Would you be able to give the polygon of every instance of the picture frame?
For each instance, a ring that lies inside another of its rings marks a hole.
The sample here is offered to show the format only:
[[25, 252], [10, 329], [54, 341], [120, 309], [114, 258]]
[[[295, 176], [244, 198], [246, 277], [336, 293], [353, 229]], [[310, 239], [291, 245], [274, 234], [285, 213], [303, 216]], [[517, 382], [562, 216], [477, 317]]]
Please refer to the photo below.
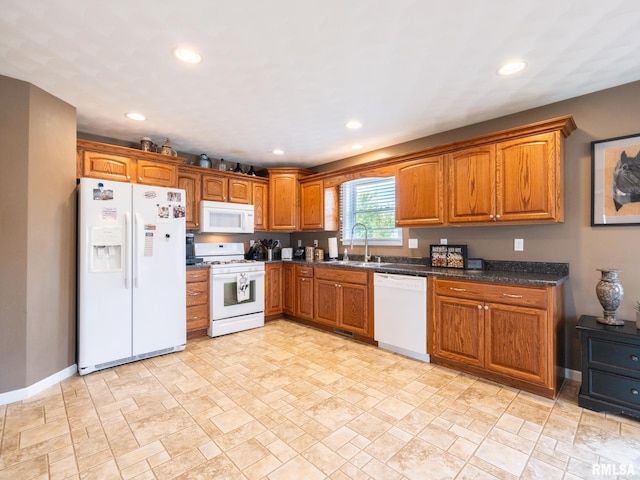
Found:
[[467, 245], [430, 245], [430, 253], [431, 267], [465, 269], [467, 257]]
[[591, 142], [592, 165], [591, 186], [591, 226], [627, 226], [640, 224], [640, 133], [595, 141]]

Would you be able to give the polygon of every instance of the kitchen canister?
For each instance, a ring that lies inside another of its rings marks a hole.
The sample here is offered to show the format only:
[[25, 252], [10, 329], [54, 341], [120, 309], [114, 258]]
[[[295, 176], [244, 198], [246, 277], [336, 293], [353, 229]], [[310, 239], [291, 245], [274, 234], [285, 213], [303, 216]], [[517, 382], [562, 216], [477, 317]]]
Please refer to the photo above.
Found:
[[318, 248], [316, 248], [315, 251], [315, 260], [318, 261], [324, 261], [324, 249]]
[[315, 257], [315, 248], [311, 246], [306, 246], [305, 249], [305, 260], [308, 262], [313, 262]]

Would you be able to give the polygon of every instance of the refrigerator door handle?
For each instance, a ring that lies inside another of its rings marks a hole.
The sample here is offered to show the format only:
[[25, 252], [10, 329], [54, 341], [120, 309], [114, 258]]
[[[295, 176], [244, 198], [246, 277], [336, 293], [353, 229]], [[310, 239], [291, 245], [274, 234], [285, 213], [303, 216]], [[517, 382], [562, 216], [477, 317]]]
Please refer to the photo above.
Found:
[[134, 245], [135, 269], [134, 282], [135, 288], [140, 288], [141, 282], [141, 254], [140, 249], [143, 248], [144, 230], [143, 231], [144, 223], [139, 213], [135, 213], [135, 226]]
[[130, 288], [131, 262], [131, 216], [130, 212], [125, 212], [125, 239], [124, 246], [125, 250], [124, 254], [125, 258], [125, 274], [124, 278], [125, 290]]

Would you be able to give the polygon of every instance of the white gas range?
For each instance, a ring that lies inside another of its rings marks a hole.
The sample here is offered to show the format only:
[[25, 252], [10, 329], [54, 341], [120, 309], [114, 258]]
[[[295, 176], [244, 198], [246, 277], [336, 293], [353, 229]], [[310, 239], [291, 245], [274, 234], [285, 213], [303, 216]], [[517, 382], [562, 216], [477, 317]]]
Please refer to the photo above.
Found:
[[265, 270], [263, 262], [244, 259], [244, 243], [194, 243], [194, 255], [203, 258], [204, 263], [210, 266], [210, 322], [207, 332], [209, 336], [213, 337], [264, 326], [264, 282]]

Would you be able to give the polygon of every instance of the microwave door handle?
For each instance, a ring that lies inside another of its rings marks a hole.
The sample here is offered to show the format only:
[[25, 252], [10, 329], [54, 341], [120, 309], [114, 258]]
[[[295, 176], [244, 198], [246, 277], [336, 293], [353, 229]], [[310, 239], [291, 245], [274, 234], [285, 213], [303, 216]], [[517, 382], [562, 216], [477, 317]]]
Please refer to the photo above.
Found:
[[255, 278], [256, 277], [265, 276], [265, 272], [263, 271], [257, 271], [253, 272], [242, 272], [227, 274], [214, 274], [212, 277], [213, 280], [222, 279], [236, 279], [237, 277], [240, 273], [244, 273], [249, 276], [250, 280]]
[[246, 215], [244, 212], [241, 216], [241, 230], [244, 231], [246, 230]]

